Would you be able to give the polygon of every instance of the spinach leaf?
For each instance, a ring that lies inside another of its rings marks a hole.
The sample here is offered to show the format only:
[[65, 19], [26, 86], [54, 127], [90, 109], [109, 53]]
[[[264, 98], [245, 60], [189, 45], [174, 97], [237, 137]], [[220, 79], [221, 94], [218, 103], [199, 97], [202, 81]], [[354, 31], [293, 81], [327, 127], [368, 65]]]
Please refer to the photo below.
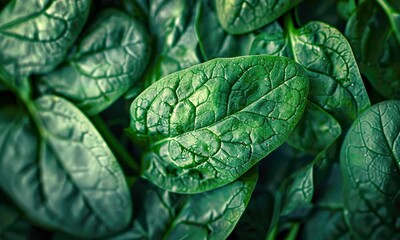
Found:
[[317, 155], [321, 152], [326, 149], [335, 142], [341, 134], [341, 129], [340, 125], [332, 116], [316, 105], [310, 101], [308, 101], [305, 111], [300, 121], [290, 136], [288, 142], [291, 146], [303, 151], [311, 153]]
[[0, 186], [29, 219], [42, 226], [63, 231], [73, 235], [85, 237], [99, 237], [117, 232], [127, 225], [131, 216], [131, 208], [130, 195], [122, 172], [107, 145], [84, 115], [70, 103], [60, 98], [52, 96], [45, 96], [32, 103], [26, 105], [29, 115], [15, 106], [2, 108], [0, 112], [0, 146], [2, 154], [0, 156]]
[[348, 126], [361, 112], [370, 106], [369, 99], [362, 80], [350, 46], [345, 37], [336, 29], [322, 22], [311, 22], [300, 28], [295, 29], [289, 15], [286, 19], [286, 26], [284, 31], [278, 31], [274, 34], [260, 34], [253, 43], [251, 54], [267, 54], [285, 56], [292, 58], [306, 68], [306, 73], [310, 80], [310, 89], [309, 100], [325, 110], [333, 116], [341, 123]]
[[346, 27], [346, 35], [354, 50], [356, 56], [359, 63], [361, 72], [366, 76], [368, 80], [377, 91], [386, 98], [399, 99], [400, 97], [400, 6], [397, 10], [391, 7], [388, 1], [362, 1], [357, 7], [356, 11], [349, 20]]
[[[253, 41], [257, 34], [257, 32], [250, 33], [242, 35], [233, 35], [225, 31], [218, 22], [217, 14], [215, 10], [215, 0], [203, 0], [201, 6], [196, 18], [196, 32], [198, 39], [198, 43], [202, 52], [204, 59], [208, 60], [220, 57], [234, 57], [244, 55], [248, 55]], [[268, 26], [258, 31], [267, 32], [273, 31], [273, 29], [280, 26], [275, 21]]]
[[379, 103], [373, 106], [362, 114], [354, 123], [348, 132], [341, 149], [340, 161], [343, 177], [343, 187], [345, 210], [347, 220], [350, 224], [350, 226], [356, 236], [361, 239], [396, 239], [400, 237], [400, 228], [399, 224], [400, 217], [399, 192], [400, 176], [399, 172], [400, 158], [399, 154], [400, 110], [400, 101], [393, 100]]
[[147, 152], [143, 158], [143, 176], [163, 188], [176, 192], [200, 192], [213, 189], [233, 181], [249, 169], [256, 163], [284, 142], [300, 118], [304, 110], [308, 88], [308, 80], [301, 66], [286, 58], [267, 56], [248, 56], [228, 59], [217, 59], [168, 75], [149, 87], [134, 100], [131, 106], [131, 123], [129, 131], [135, 141], [147, 147]]
[[343, 212], [340, 210], [331, 210], [323, 209], [313, 212], [313, 213], [304, 225], [302, 231], [300, 235], [300, 239], [330, 240], [348, 240], [352, 239], [346, 224]]
[[313, 176], [314, 168], [313, 164], [310, 164], [294, 173], [292, 181], [287, 190], [284, 204], [282, 210], [281, 215], [287, 215], [299, 210], [303, 211], [311, 208], [311, 201], [313, 197], [314, 193], [314, 181]]
[[69, 48], [73, 43], [83, 27], [85, 23], [89, 10], [90, 4], [90, 0], [77, 0], [72, 2], [68, 0], [46, 0], [42, 1], [26, 0], [12, 0], [0, 13], [0, 63], [4, 64], [7, 70], [11, 72], [14, 76], [21, 77], [36, 73], [46, 73], [52, 71], [64, 58]]
[[258, 177], [257, 168], [254, 168], [234, 182], [220, 188], [207, 192], [191, 195], [184, 195], [173, 193], [151, 186], [147, 188], [144, 196], [142, 209], [138, 217], [133, 224], [133, 228], [115, 239], [218, 239], [226, 239], [233, 229], [246, 208], [251, 196]]
[[[198, 10], [198, 6], [197, 4], [192, 13], [192, 15], [189, 23], [185, 26], [180, 29], [178, 34], [173, 35], [175, 40], [166, 41], [162, 47], [162, 52], [157, 56], [155, 61], [153, 65], [149, 70], [144, 79], [144, 84], [146, 88], [163, 77], [169, 74], [192, 66], [201, 62], [201, 61], [197, 53], [197, 48], [198, 44], [194, 27], [196, 14], [195, 14]], [[161, 35], [167, 39], [168, 35]], [[185, 8], [190, 7], [186, 3]]]
[[108, 10], [99, 15], [97, 20], [93, 23], [84, 36], [77, 45], [77, 49], [70, 60], [61, 67], [47, 75], [41, 77], [41, 80], [45, 87], [56, 93], [64, 96], [71, 100], [80, 108], [89, 115], [93, 115], [105, 109], [129, 89], [132, 84], [137, 81], [145, 69], [149, 58], [149, 46], [147, 33], [140, 23], [134, 20], [120, 11], [114, 10]]
[[241, 34], [253, 31], [262, 27], [273, 21], [295, 6], [303, 0], [279, 0], [275, 1], [267, 0], [252, 1], [236, 0], [220, 0], [216, 2], [217, 16], [222, 27], [231, 34]]
[[188, 25], [190, 24], [191, 20], [194, 15], [192, 9], [195, 8], [195, 1], [191, 0], [151, 0], [149, 4], [149, 21], [151, 32], [156, 36], [157, 46], [158, 52], [162, 52], [166, 51], [174, 46], [185, 32]]

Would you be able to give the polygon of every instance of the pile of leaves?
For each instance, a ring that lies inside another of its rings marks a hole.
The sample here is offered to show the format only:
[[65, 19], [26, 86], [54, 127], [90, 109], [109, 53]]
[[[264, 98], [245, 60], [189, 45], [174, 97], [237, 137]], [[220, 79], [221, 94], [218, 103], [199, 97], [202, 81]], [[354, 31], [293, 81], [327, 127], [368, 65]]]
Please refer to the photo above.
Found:
[[278, 0], [274, 1], [208, 0], [0, 0], [0, 239], [269, 239], [400, 239], [400, 100], [400, 53], [400, 0]]

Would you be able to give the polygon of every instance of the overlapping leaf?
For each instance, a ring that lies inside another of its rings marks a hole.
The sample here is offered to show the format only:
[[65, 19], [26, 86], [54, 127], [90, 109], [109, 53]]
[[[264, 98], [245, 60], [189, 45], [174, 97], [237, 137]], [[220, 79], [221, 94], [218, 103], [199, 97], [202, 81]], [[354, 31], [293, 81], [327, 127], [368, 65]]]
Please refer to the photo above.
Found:
[[343, 188], [346, 218], [357, 238], [362, 239], [396, 239], [400, 237], [400, 219], [399, 196], [400, 174], [399, 170], [400, 162], [400, 143], [399, 139], [400, 131], [400, 101], [392, 101], [380, 102], [369, 109], [356, 120], [349, 131], [342, 146], [340, 159], [343, 178]]
[[72, 101], [85, 112], [91, 115], [95, 114], [105, 109], [129, 89], [132, 84], [136, 82], [146, 68], [150, 53], [148, 36], [146, 31], [140, 23], [126, 15], [122, 12], [114, 10], [108, 10], [99, 15], [97, 21], [93, 23], [82, 39], [77, 44], [77, 50], [69, 61], [58, 69], [47, 75], [41, 77], [41, 82], [45, 84], [45, 87], [56, 93], [64, 96]]
[[135, 141], [148, 147], [143, 160], [143, 176], [162, 187], [177, 192], [200, 192], [215, 188], [233, 181], [285, 141], [304, 111], [308, 89], [308, 80], [301, 66], [286, 58], [267, 56], [248, 56], [228, 59], [216, 59], [167, 76], [152, 85], [134, 100], [131, 106], [131, 125], [129, 131]]
[[74, 1], [64, 0], [12, 0], [0, 13], [0, 63], [5, 65], [6, 69], [19, 78], [34, 73], [46, 73], [54, 69], [64, 58], [69, 48], [73, 43], [83, 27], [85, 23], [89, 10], [90, 4], [90, 0], [78, 0]]
[[1, 153], [0, 158], [0, 187], [24, 213], [28, 218], [43, 226], [63, 231], [73, 235], [88, 237], [96, 237], [108, 235], [122, 229], [129, 222], [131, 215], [131, 208], [130, 195], [125, 182], [124, 176], [111, 152], [103, 140], [85, 116], [70, 103], [60, 98], [51, 96], [46, 96], [39, 99], [32, 105], [27, 105], [30, 116], [14, 106], [1, 108], [0, 127], [1, 131], [0, 140]]

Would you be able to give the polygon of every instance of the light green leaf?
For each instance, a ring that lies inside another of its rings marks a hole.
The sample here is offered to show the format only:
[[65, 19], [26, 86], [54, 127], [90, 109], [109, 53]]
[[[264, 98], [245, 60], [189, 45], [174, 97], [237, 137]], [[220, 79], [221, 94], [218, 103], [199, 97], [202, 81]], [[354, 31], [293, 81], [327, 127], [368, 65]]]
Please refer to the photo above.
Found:
[[115, 10], [108, 10], [99, 15], [97, 19], [91, 26], [84, 36], [77, 44], [77, 50], [70, 61], [51, 73], [41, 77], [41, 82], [52, 91], [65, 97], [71, 100], [80, 108], [89, 115], [93, 115], [105, 109], [129, 89], [131, 85], [137, 81], [145, 69], [147, 65], [150, 53], [148, 36], [143, 26], [138, 22], [122, 12]]
[[0, 13], [0, 63], [4, 64], [8, 71], [18, 78], [36, 73], [46, 73], [52, 71], [64, 58], [69, 48], [75, 40], [85, 23], [90, 7], [90, 0], [76, 0], [72, 2], [69, 0], [12, 0]]
[[210, 190], [226, 184], [236, 179], [260, 160], [282, 144], [294, 128], [304, 111], [308, 89], [308, 80], [301, 66], [286, 58], [267, 56], [248, 56], [236, 58], [215, 59], [169, 75], [149, 87], [134, 100], [131, 106], [131, 123], [129, 131], [135, 141], [145, 146], [147, 151], [143, 158], [143, 176], [163, 188], [177, 192], [200, 192]]
[[222, 27], [231, 34], [240, 34], [247, 33], [262, 27], [278, 18], [290, 9], [302, 1], [303, 0], [273, 0], [275, 1], [267, 0], [252, 1], [236, 0], [216, 0], [216, 8], [219, 21]]
[[325, 110], [333, 116], [341, 123], [348, 125], [364, 110], [370, 106], [369, 99], [362, 80], [350, 46], [346, 39], [339, 31], [332, 27], [321, 22], [311, 22], [300, 28], [296, 29], [293, 26], [290, 19], [286, 19], [286, 26], [284, 32], [277, 31], [275, 34], [262, 34], [253, 42], [251, 54], [268, 54], [284, 56], [292, 58], [306, 69], [306, 73], [310, 80], [310, 89], [309, 100]]
[[345, 210], [345, 215], [350, 226], [358, 239], [395, 239], [400, 238], [400, 220], [399, 197], [400, 175], [399, 169], [400, 163], [400, 143], [399, 139], [400, 127], [400, 101], [393, 100], [378, 103], [366, 111], [357, 119], [349, 130], [342, 146], [341, 151], [340, 160], [343, 177], [343, 187]]
[[130, 194], [125, 181], [123, 173], [111, 152], [96, 130], [84, 115], [70, 103], [60, 98], [51, 96], [45, 96], [26, 106], [31, 117], [14, 106], [2, 108], [0, 112], [0, 148], [2, 153], [0, 157], [0, 187], [6, 194], [23, 212], [29, 219], [42, 226], [74, 235], [85, 237], [96, 237], [105, 236], [119, 231], [129, 223], [131, 215], [131, 207]]

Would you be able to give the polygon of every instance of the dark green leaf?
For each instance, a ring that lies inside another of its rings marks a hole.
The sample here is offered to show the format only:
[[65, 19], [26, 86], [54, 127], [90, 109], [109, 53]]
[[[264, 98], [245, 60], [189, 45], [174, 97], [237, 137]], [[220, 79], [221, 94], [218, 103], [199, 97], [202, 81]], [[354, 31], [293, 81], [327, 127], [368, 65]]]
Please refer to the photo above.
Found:
[[208, 192], [192, 195], [184, 195], [171, 193], [151, 186], [147, 188], [144, 199], [144, 205], [139, 216], [134, 222], [133, 229], [114, 239], [202, 239], [226, 239], [233, 229], [244, 211], [249, 201], [257, 180], [257, 168], [254, 168], [237, 180], [223, 187]]
[[311, 22], [299, 29], [295, 29], [289, 20], [284, 32], [277, 31], [275, 34], [262, 34], [253, 42], [251, 54], [270, 54], [290, 57], [294, 59], [304, 67], [310, 80], [310, 90], [309, 99], [329, 113], [342, 123], [349, 124], [364, 110], [370, 106], [369, 100], [355, 60], [350, 46], [346, 39], [339, 31], [332, 27], [321, 22]]
[[[375, 89], [383, 96], [387, 98], [393, 98], [400, 99], [400, 10], [396, 10], [391, 8], [385, 12], [383, 8], [374, 1], [363, 1], [357, 8], [357, 10], [349, 20], [346, 29], [346, 34], [354, 50], [356, 56], [359, 63], [361, 72], [365, 75]], [[385, 3], [387, 1], [378, 1]]]
[[128, 224], [131, 216], [131, 208], [130, 195], [123, 174], [114, 157], [102, 138], [83, 114], [70, 103], [60, 98], [51, 96], [45, 96], [36, 101], [31, 105], [27, 105], [31, 119], [22, 111], [18, 110], [15, 106], [2, 108], [0, 112], [0, 146], [2, 154], [0, 156], [0, 186], [9, 197], [24, 213], [27, 217], [36, 223], [46, 227], [63, 231], [73, 235], [88, 237], [97, 237], [107, 235], [120, 230]]
[[343, 212], [339, 210], [335, 211], [327, 210], [320, 210], [314, 212], [307, 221], [304, 225], [299, 239], [316, 240], [348, 240], [352, 239], [349, 230], [346, 225], [344, 217]]
[[286, 191], [285, 203], [284, 203], [281, 214], [283, 215], [287, 215], [298, 210], [307, 210], [311, 208], [311, 201], [313, 197], [314, 191], [314, 182], [313, 175], [314, 167], [312, 163], [294, 173], [292, 182], [288, 187]]
[[64, 58], [69, 48], [75, 40], [85, 23], [89, 10], [90, 4], [90, 0], [76, 0], [72, 2], [69, 0], [46, 0], [42, 1], [28, 0], [12, 0], [0, 13], [0, 63], [4, 64], [7, 70], [17, 77], [26, 76], [35, 73], [46, 73], [54, 69]]
[[149, 22], [152, 33], [156, 36], [157, 46], [158, 52], [162, 53], [175, 46], [178, 41], [185, 32], [195, 13], [191, 10], [195, 8], [195, 0], [150, 0], [149, 13]]
[[399, 196], [400, 176], [399, 168], [400, 164], [400, 143], [399, 139], [400, 127], [400, 101], [386, 101], [375, 105], [366, 111], [357, 119], [349, 130], [342, 147], [340, 160], [343, 177], [343, 187], [346, 218], [357, 237], [361, 239], [396, 239], [400, 238], [400, 200]]
[[163, 77], [174, 72], [190, 67], [201, 62], [197, 54], [197, 48], [198, 44], [194, 27], [195, 21], [195, 13], [198, 8], [197, 6], [191, 15], [191, 20], [188, 24], [180, 33], [178, 37], [176, 37], [174, 44], [170, 44], [163, 46], [163, 52], [157, 57], [155, 62], [146, 75], [144, 80], [146, 88]]
[[[208, 60], [219, 57], [234, 57], [244, 55], [248, 55], [250, 51], [251, 45], [257, 33], [256, 32], [243, 35], [232, 35], [225, 31], [218, 22], [217, 16], [214, 5], [214, 0], [201, 1], [201, 7], [196, 20], [196, 32], [201, 50], [204, 58]], [[274, 22], [260, 31], [267, 32], [274, 31], [274, 28], [280, 28], [279, 24]]]
[[50, 89], [56, 93], [64, 96], [76, 103], [76, 105], [88, 114], [93, 115], [105, 109], [129, 89], [132, 84], [137, 81], [145, 69], [149, 58], [149, 45], [147, 33], [140, 23], [121, 12], [116, 10], [108, 10], [99, 15], [97, 20], [91, 26], [87, 32], [77, 45], [77, 50], [70, 61], [55, 71], [47, 75], [41, 77], [41, 81]]
[[129, 131], [135, 141], [147, 146], [147, 152], [143, 159], [143, 176], [163, 188], [178, 192], [201, 192], [221, 186], [234, 180], [283, 143], [294, 128], [304, 111], [308, 89], [308, 80], [301, 66], [286, 58], [267, 56], [248, 56], [228, 59], [217, 59], [168, 75], [148, 88], [137, 97], [131, 106], [131, 125]]
[[261, 191], [257, 191], [257, 186], [256, 186], [249, 203], [245, 211], [236, 226], [232, 234], [234, 236], [238, 239], [254, 240], [265, 239], [269, 227], [272, 219], [274, 207], [274, 197], [269, 191], [265, 189]]
[[315, 154], [316, 155], [329, 147], [341, 134], [341, 128], [339, 123], [329, 114], [319, 107], [313, 103], [309, 101], [307, 104], [306, 109], [300, 121], [288, 139], [288, 143], [292, 146], [303, 151]]
[[231, 34], [243, 34], [260, 28], [275, 20], [303, 0], [278, 0], [274, 1], [268, 0], [251, 1], [239, 0], [217, 0], [216, 3], [217, 16], [222, 27]]

